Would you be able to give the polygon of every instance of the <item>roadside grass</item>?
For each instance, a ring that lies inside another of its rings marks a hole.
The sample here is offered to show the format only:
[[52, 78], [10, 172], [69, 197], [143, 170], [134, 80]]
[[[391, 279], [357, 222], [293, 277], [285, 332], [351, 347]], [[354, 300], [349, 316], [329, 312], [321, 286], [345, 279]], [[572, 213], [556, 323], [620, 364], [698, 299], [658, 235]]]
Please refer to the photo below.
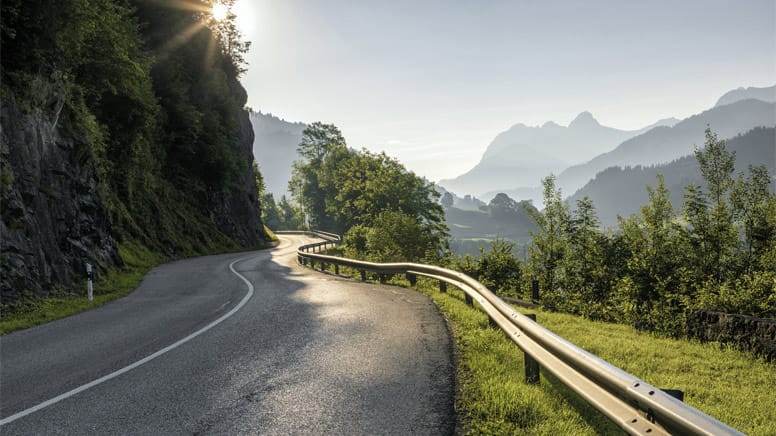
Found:
[[[745, 433], [755, 435], [776, 435], [776, 365], [730, 347], [723, 347], [716, 343], [702, 344], [696, 341], [671, 339], [639, 331], [629, 326], [593, 321], [567, 314], [516, 308], [525, 313], [536, 313], [540, 324], [571, 342], [655, 386], [665, 389], [684, 390], [686, 403]], [[466, 305], [461, 291], [449, 286], [447, 294], [439, 292], [438, 282], [419, 277], [415, 289], [429, 296], [437, 305], [449, 323], [457, 349], [458, 392], [456, 407], [462, 431], [468, 434], [623, 434], [618, 427], [548, 373], [542, 371], [540, 385], [529, 385], [524, 382], [523, 352], [499, 330], [489, 327], [487, 316], [480, 310]], [[361, 275], [355, 270], [340, 266], [340, 274], [357, 278]], [[409, 283], [398, 274], [389, 284], [409, 287]], [[334, 271], [330, 264], [326, 270]]]
[[[67, 292], [55, 289], [50, 292], [50, 297], [43, 299], [29, 296], [24, 301], [13, 306], [2, 305], [0, 316], [0, 335], [42, 324], [99, 307], [109, 302], [126, 296], [139, 286], [147, 272], [160, 264], [190, 256], [184, 255], [173, 257], [166, 256], [150, 250], [140, 243], [130, 241], [119, 245], [118, 252], [124, 263], [123, 267], [110, 269], [106, 274], [94, 281], [93, 290], [93, 301], [87, 301], [86, 280], [74, 284], [73, 288], [79, 292]], [[257, 247], [235, 249], [231, 247], [221, 247], [203, 255], [220, 253], [253, 251], [269, 247], [268, 243]], [[269, 241], [276, 241], [277, 237], [272, 234]]]

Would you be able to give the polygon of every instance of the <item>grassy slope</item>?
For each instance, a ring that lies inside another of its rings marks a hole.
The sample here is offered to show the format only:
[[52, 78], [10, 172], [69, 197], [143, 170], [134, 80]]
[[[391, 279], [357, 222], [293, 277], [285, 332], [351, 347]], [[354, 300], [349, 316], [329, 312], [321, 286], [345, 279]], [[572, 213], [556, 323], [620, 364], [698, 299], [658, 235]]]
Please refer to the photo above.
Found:
[[[688, 404], [748, 434], [759, 435], [776, 434], [776, 406], [773, 393], [776, 389], [776, 366], [748, 354], [714, 344], [702, 344], [692, 341], [663, 338], [640, 332], [628, 326], [596, 322], [566, 314], [539, 311], [529, 311], [537, 314], [538, 322], [568, 340], [658, 387], [683, 390]], [[466, 434], [620, 434], [619, 429], [545, 372], [538, 387], [523, 383], [523, 354], [501, 331], [488, 327], [487, 316], [479, 310], [467, 307], [459, 290], [441, 294], [435, 281], [420, 279], [416, 288], [431, 297], [450, 324], [458, 352], [459, 395], [456, 401], [456, 409]], [[402, 279], [390, 282], [403, 286], [410, 285]]]

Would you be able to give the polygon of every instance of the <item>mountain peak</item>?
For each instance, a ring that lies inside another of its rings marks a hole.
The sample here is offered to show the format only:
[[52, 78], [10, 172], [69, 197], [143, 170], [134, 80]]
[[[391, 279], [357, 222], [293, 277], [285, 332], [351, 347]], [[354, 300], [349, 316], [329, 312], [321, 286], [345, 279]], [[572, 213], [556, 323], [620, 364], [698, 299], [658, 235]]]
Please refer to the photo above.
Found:
[[755, 99], [764, 101], [770, 103], [776, 102], [776, 85], [761, 88], [755, 87], [749, 87], [745, 88], [741, 87], [730, 91], [721, 96], [715, 105], [715, 107], [734, 103], [741, 100], [748, 99]]
[[569, 128], [580, 127], [596, 126], [600, 126], [600, 123], [595, 119], [591, 113], [587, 111], [583, 111], [569, 124]]

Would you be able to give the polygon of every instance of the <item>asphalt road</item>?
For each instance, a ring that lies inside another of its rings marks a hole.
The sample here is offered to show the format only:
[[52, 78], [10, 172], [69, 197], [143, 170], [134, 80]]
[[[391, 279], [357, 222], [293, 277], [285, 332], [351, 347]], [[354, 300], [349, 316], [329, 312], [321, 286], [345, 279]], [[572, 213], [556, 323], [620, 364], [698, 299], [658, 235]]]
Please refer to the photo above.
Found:
[[[166, 264], [151, 271], [136, 291], [103, 307], [51, 323], [0, 337], [0, 420], [10, 421], [0, 427], [0, 434], [143, 434], [448, 434], [454, 432], [454, 370], [451, 341], [444, 320], [428, 297], [407, 289], [362, 283], [312, 271], [296, 265], [295, 247], [310, 239], [287, 235], [275, 250], [204, 257]], [[20, 413], [89, 383], [95, 385], [19, 418]], [[175, 347], [137, 366], [136, 362], [171, 346]], [[247, 283], [234, 272], [243, 276], [255, 288], [252, 297]]]

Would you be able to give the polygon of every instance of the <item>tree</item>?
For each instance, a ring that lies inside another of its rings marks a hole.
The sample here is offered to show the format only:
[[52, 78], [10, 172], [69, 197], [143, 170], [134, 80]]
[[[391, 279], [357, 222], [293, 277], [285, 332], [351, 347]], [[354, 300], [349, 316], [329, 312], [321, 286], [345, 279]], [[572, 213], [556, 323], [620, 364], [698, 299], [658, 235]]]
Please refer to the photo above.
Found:
[[375, 217], [373, 225], [367, 229], [366, 236], [365, 253], [361, 253], [362, 257], [381, 262], [418, 262], [437, 259], [439, 257], [437, 243], [432, 236], [415, 218], [399, 210], [384, 210]]
[[621, 221], [621, 231], [630, 255], [627, 261], [626, 275], [621, 283], [621, 289], [627, 302], [625, 311], [627, 320], [661, 332], [679, 335], [684, 323], [684, 310], [687, 306], [689, 297], [686, 293], [684, 255], [686, 245], [683, 230], [676, 221], [669, 193], [665, 186], [665, 181], [662, 175], [657, 175], [658, 183], [656, 187], [647, 187], [649, 204], [641, 207], [641, 220]]
[[303, 131], [303, 135], [297, 151], [303, 160], [294, 162], [292, 170], [292, 176], [289, 182], [289, 189], [297, 203], [301, 206], [311, 226], [315, 228], [325, 229], [333, 232], [342, 232], [346, 229], [338, 224], [327, 212], [327, 198], [332, 198], [336, 193], [333, 174], [340, 162], [352, 154], [347, 148], [345, 140], [338, 128], [333, 125], [316, 122], [311, 124]]
[[769, 208], [769, 203], [773, 202], [776, 197], [770, 193], [770, 176], [764, 164], [756, 167], [749, 166], [749, 176], [745, 177], [743, 173], [740, 174], [733, 187], [730, 196], [733, 217], [742, 224], [744, 237], [744, 251], [743, 256], [739, 256], [740, 262], [739, 273], [745, 274], [753, 271], [757, 266], [758, 261], [768, 249], [776, 244], [776, 226], [771, 225], [768, 220]]
[[493, 291], [500, 294], [509, 293], [514, 293], [519, 284], [521, 273], [521, 265], [519, 260], [514, 256], [513, 252], [515, 244], [502, 239], [498, 239], [490, 243], [490, 249], [486, 251], [480, 246], [480, 259], [478, 264], [477, 279], [483, 284]]
[[449, 192], [445, 192], [441, 199], [441, 203], [445, 208], [449, 208], [453, 206], [454, 202], [454, 200], [453, 195]]
[[606, 239], [599, 229], [600, 222], [596, 214], [595, 207], [591, 199], [587, 196], [578, 201], [568, 226], [568, 249], [563, 260], [564, 282], [562, 286], [566, 291], [567, 297], [563, 304], [567, 310], [578, 313], [590, 318], [604, 318], [609, 295], [608, 270], [605, 264]]
[[727, 151], [723, 140], [718, 140], [717, 136], [708, 127], [705, 132], [706, 140], [703, 149], [696, 149], [695, 155], [700, 167], [700, 171], [707, 185], [710, 210], [708, 214], [708, 226], [705, 233], [702, 237], [707, 250], [711, 253], [709, 272], [713, 281], [717, 286], [722, 284], [734, 256], [734, 251], [738, 242], [737, 233], [733, 225], [732, 211], [728, 203], [728, 194], [734, 184], [733, 176], [735, 155]]
[[570, 221], [568, 207], [563, 203], [560, 189], [556, 189], [554, 174], [543, 179], [544, 210], [540, 213], [530, 209], [526, 209], [534, 220], [538, 228], [537, 232], [531, 232], [532, 242], [530, 249], [530, 264], [532, 273], [537, 277], [541, 288], [544, 292], [543, 303], [549, 307], [557, 307], [558, 302], [563, 299], [565, 291], [558, 288], [561, 271], [560, 266], [568, 248], [567, 234]]
[[498, 193], [488, 204], [489, 209], [492, 216], [497, 219], [514, 218], [518, 215], [520, 207], [519, 203], [514, 200], [504, 193]]
[[[375, 154], [365, 150], [357, 151], [347, 148], [344, 138], [335, 126], [313, 123], [305, 130], [298, 151], [305, 160], [295, 162], [289, 188], [309, 218], [312, 226], [335, 232], [347, 233], [353, 229], [353, 240], [359, 256], [385, 256], [391, 259], [395, 253], [381, 249], [376, 252], [376, 245], [366, 244], [367, 236], [372, 234], [372, 240], [385, 235], [388, 229], [397, 231], [405, 226], [409, 233], [417, 228], [422, 231], [423, 238], [418, 240], [423, 252], [435, 259], [447, 244], [447, 228], [444, 223], [444, 210], [439, 201], [440, 196], [433, 184], [409, 171], [399, 162], [383, 153]], [[404, 248], [401, 252], [417, 258], [417, 252], [409, 253], [410, 248]], [[395, 240], [404, 240], [402, 235], [395, 234]], [[415, 223], [409, 227], [408, 219]], [[435, 247], [432, 251], [427, 245]]]
[[281, 229], [290, 230], [307, 229], [305, 221], [300, 209], [292, 204], [285, 195], [282, 195], [280, 200], [278, 203], [278, 208], [280, 215]]
[[279, 230], [284, 228], [281, 221], [281, 213], [275, 201], [272, 193], [265, 193], [261, 199], [262, 213], [262, 219], [265, 225], [271, 229], [275, 230]]

